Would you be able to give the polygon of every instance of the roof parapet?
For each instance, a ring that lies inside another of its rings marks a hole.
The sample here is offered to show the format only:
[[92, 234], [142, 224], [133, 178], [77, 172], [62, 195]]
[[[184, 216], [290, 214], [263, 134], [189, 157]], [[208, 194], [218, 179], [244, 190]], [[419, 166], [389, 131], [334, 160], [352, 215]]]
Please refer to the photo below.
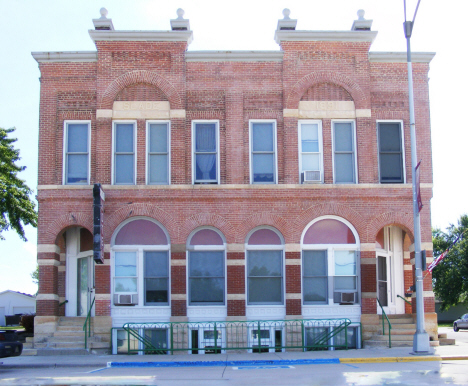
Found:
[[93, 19], [93, 23], [95, 28], [95, 30], [105, 30], [109, 31], [110, 30], [114, 30], [114, 25], [113, 27], [112, 19], [107, 19], [108, 10], [104, 7], [100, 9], [101, 18], [97, 19]]
[[172, 31], [189, 31], [190, 29], [190, 24], [188, 19], [184, 19], [183, 17], [185, 13], [185, 12], [182, 8], [178, 8], [180, 9], [177, 9], [177, 15], [178, 15], [177, 19], [172, 19], [170, 20], [171, 26]]
[[370, 31], [372, 26], [373, 20], [367, 20], [364, 18], [365, 12], [363, 9], [361, 9], [357, 11], [358, 19], [354, 21], [352, 26], [351, 29], [353, 31]]
[[282, 13], [283, 13], [284, 18], [279, 20], [278, 21], [277, 27], [277, 31], [284, 30], [295, 30], [297, 25], [297, 19], [290, 19], [289, 14], [290, 16], [290, 10], [287, 8], [285, 8]]

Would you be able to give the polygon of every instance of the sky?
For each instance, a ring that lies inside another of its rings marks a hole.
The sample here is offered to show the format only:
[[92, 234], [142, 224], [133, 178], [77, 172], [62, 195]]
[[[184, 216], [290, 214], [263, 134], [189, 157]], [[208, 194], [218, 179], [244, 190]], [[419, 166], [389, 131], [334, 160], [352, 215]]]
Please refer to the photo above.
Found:
[[[297, 30], [349, 30], [358, 10], [365, 9], [365, 18], [373, 20], [372, 31], [379, 31], [370, 51], [406, 52], [406, 44], [402, 24], [404, 20], [403, 0], [251, 0], [223, 1], [199, 0], [0, 0], [0, 125], [4, 128], [16, 127], [17, 146], [22, 158], [19, 164], [28, 168], [19, 175], [37, 193], [37, 161], [40, 78], [37, 62], [31, 57], [31, 52], [44, 51], [94, 51], [95, 47], [87, 32], [94, 27], [91, 19], [100, 17], [100, 7], [106, 7], [116, 30], [170, 30], [170, 19], [175, 19], [177, 8], [183, 8], [194, 35], [189, 51], [208, 50], [280, 50], [274, 39], [274, 31], [285, 7], [291, 10], [290, 18], [298, 20]], [[430, 65], [429, 80], [430, 93], [434, 188], [431, 202], [432, 226], [444, 229], [468, 212], [468, 181], [466, 177], [468, 130], [464, 112], [468, 108], [465, 42], [468, 34], [465, 27], [468, 1], [452, 0], [421, 0], [411, 41], [412, 52], [437, 52]], [[5, 241], [0, 241], [0, 292], [8, 289], [32, 294], [38, 291], [30, 276], [36, 266], [36, 230], [26, 226], [27, 242], [22, 242], [15, 232], [4, 232]], [[417, 0], [407, 0], [408, 19], [412, 19]]]

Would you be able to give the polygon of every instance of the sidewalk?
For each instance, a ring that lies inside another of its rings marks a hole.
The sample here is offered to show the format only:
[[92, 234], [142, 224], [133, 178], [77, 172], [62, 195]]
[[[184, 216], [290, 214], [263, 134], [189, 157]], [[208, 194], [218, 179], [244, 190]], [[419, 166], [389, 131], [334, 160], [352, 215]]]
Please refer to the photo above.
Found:
[[394, 348], [379, 348], [352, 350], [295, 352], [238, 354], [198, 355], [183, 354], [171, 355], [100, 355], [24, 356], [0, 359], [3, 367], [22, 368], [63, 367], [90, 367], [94, 368], [115, 367], [166, 367], [205, 366], [292, 365], [339, 363], [375, 363], [421, 361], [462, 360], [468, 360], [468, 343], [460, 343], [453, 346], [445, 346], [435, 347], [432, 355], [411, 355], [412, 347]]

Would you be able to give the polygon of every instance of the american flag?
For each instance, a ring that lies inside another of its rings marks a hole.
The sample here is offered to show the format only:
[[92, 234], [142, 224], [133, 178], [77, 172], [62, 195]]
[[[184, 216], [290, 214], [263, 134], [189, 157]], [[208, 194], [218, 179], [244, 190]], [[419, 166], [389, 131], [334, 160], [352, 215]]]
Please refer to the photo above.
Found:
[[433, 260], [433, 262], [427, 267], [427, 271], [432, 272], [432, 271], [446, 256], [452, 247], [460, 240], [461, 240], [464, 233], [461, 233], [449, 247], [443, 253]]

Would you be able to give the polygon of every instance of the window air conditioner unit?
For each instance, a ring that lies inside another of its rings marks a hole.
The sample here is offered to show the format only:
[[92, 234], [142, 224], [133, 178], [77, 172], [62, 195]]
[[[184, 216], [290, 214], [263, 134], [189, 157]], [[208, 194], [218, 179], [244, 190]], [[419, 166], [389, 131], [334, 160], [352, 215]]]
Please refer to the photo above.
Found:
[[354, 292], [347, 293], [345, 292], [341, 292], [341, 303], [347, 303], [351, 304], [352, 303], [356, 303], [356, 293]]
[[114, 305], [134, 305], [138, 304], [138, 295], [136, 294], [114, 294]]
[[321, 182], [321, 174], [320, 170], [307, 170], [303, 172], [303, 179], [304, 183]]

